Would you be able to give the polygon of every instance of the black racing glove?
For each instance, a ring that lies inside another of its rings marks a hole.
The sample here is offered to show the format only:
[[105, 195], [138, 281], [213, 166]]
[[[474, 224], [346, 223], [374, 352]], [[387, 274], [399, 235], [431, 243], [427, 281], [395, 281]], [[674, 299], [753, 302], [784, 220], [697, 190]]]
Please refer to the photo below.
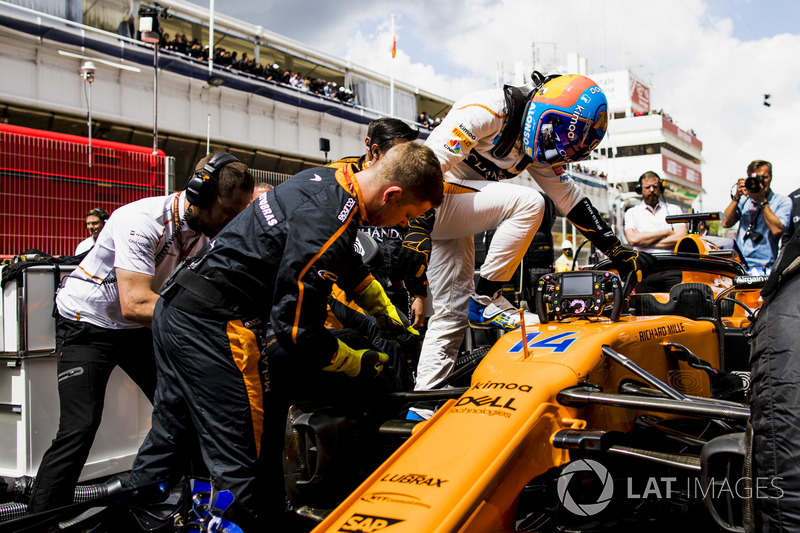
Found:
[[424, 275], [429, 262], [432, 244], [430, 235], [434, 218], [434, 211], [432, 209], [408, 223], [408, 230], [403, 240], [398, 256], [398, 266], [404, 277], [420, 278]]
[[633, 250], [624, 246], [619, 242], [606, 253], [618, 271], [621, 279], [625, 281], [631, 272], [635, 273], [637, 283], [642, 281], [648, 274], [655, 263], [655, 258], [650, 254], [646, 252]]
[[350, 347], [337, 338], [339, 347], [330, 365], [323, 367], [323, 371], [338, 372], [342, 372], [350, 377], [357, 377], [374, 378], [383, 370], [384, 366], [389, 363], [389, 358], [387, 354], [373, 350], [366, 349], [356, 350]]

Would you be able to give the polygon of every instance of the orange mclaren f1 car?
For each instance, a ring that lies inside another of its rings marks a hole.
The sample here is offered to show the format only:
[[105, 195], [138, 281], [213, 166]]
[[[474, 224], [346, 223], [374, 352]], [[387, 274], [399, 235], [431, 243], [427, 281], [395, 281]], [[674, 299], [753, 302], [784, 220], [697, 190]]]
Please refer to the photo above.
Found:
[[[401, 420], [385, 420], [375, 431], [387, 439], [405, 437], [404, 441], [333, 509], [324, 510], [332, 494], [347, 484], [332, 475], [334, 462], [345, 457], [349, 473], [361, 457], [343, 436], [351, 425], [330, 414], [293, 410], [287, 429], [286, 484], [297, 513], [320, 520], [313, 532], [497, 532], [613, 529], [644, 517], [690, 516], [715, 528], [739, 531], [747, 513], [753, 480], [748, 469], [748, 328], [759, 308], [759, 288], [765, 279], [749, 277], [730, 251], [720, 250], [691, 232], [676, 245], [674, 253], [658, 256], [654, 271], [681, 270], [683, 281], [666, 294], [632, 294], [635, 283], [620, 279], [608, 261], [591, 269], [543, 276], [536, 289], [537, 318], [502, 336], [491, 347], [475, 350], [470, 361], [461, 364], [443, 389], [394, 394], [398, 402], [440, 402], [432, 419], [417, 423]], [[709, 216], [696, 214], [680, 219], [692, 223]]]

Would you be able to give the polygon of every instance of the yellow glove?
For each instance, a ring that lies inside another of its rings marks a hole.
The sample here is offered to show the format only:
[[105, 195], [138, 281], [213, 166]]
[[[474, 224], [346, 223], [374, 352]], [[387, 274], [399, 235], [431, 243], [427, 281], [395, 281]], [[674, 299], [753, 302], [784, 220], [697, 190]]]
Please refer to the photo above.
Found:
[[373, 280], [357, 298], [356, 303], [370, 315], [375, 318], [382, 338], [402, 342], [409, 339], [412, 335], [419, 336], [419, 332], [410, 325], [407, 319], [392, 303], [381, 285], [377, 280]]
[[350, 377], [357, 377], [361, 375], [368, 378], [372, 378], [378, 375], [383, 369], [383, 365], [388, 363], [389, 359], [388, 355], [374, 350], [365, 349], [361, 350], [354, 350], [338, 339], [337, 340], [339, 347], [330, 365], [323, 367], [323, 371], [338, 372], [342, 372]]

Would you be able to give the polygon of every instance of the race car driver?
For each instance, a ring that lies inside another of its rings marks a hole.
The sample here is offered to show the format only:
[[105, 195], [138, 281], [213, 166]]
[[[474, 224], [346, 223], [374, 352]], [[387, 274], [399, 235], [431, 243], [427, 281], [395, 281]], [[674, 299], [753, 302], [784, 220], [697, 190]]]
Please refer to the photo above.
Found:
[[270, 388], [270, 373], [261, 360], [260, 337], [268, 321], [282, 349], [302, 362], [301, 372], [367, 378], [377, 375], [389, 357], [372, 349], [353, 349], [324, 327], [326, 303], [334, 282], [351, 294], [365, 311], [377, 318], [380, 328], [395, 334], [409, 331], [377, 281], [373, 278], [354, 249], [355, 236], [361, 223], [377, 226], [403, 224], [440, 203], [443, 189], [440, 165], [430, 149], [415, 143], [405, 143], [390, 150], [380, 161], [355, 175], [347, 165], [343, 169], [317, 168], [303, 171], [258, 198], [207, 246], [204, 255], [176, 272], [166, 284], [154, 313], [153, 332], [159, 376], [151, 428], [134, 463], [131, 484], [137, 486], [176, 479], [182, 453], [174, 436], [198, 432], [200, 449], [215, 488], [231, 491], [236, 499], [225, 516], [247, 532], [266, 528], [265, 499], [260, 498], [269, 482], [257, 475], [258, 467], [280, 461], [280, 455], [261, 458], [263, 436], [271, 440], [281, 428], [265, 427], [264, 395]]
[[[585, 159], [603, 138], [607, 127], [607, 100], [601, 89], [589, 78], [577, 75], [545, 77], [534, 71], [530, 86], [486, 90], [468, 95], [457, 101], [440, 125], [432, 131], [425, 144], [435, 151], [446, 178], [444, 201], [436, 211], [431, 236], [433, 244], [428, 271], [429, 286], [433, 301], [433, 312], [422, 347], [415, 388], [421, 390], [432, 388], [451, 372], [468, 322], [472, 327], [514, 329], [519, 319], [509, 302], [500, 296], [499, 289], [514, 273], [542, 219], [544, 202], [541, 195], [532, 188], [502, 182], [527, 170], [542, 189], [575, 226], [614, 262], [622, 275], [635, 271], [639, 280], [652, 260], [649, 256], [624, 247], [566, 171], [564, 164]], [[474, 249], [473, 235], [489, 229], [496, 229], [477, 283], [473, 282]]]

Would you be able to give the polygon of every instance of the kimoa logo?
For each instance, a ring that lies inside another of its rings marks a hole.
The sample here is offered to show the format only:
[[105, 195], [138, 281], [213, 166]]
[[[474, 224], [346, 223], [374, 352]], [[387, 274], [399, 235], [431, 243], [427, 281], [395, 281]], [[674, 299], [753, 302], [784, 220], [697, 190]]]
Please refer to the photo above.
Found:
[[[561, 473], [557, 482], [557, 491], [558, 497], [568, 511], [580, 516], [592, 516], [597, 514], [607, 507], [613, 494], [614, 483], [607, 469], [601, 463], [588, 459], [579, 459], [568, 464]], [[601, 482], [603, 487], [596, 503], [584, 503], [578, 504], [572, 497], [568, 490], [569, 483], [576, 472], [593, 472]]]
[[361, 514], [354, 514], [336, 531], [343, 532], [374, 532], [382, 530], [404, 520], [398, 519]]

